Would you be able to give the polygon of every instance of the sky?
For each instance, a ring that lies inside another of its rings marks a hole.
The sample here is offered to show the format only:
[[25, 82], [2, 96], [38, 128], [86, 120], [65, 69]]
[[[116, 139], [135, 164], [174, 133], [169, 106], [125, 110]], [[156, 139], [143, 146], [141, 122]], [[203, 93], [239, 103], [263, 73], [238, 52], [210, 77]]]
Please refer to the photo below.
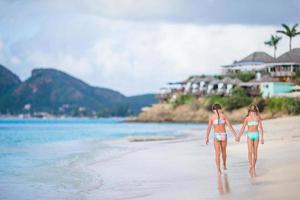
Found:
[[[55, 68], [68, 73], [94, 86], [105, 87], [117, 90], [128, 96], [147, 93], [156, 93], [169, 82], [183, 81], [191, 75], [214, 74], [222, 73], [220, 66], [230, 64], [235, 60], [240, 60], [255, 51], [264, 51], [273, 56], [273, 49], [263, 44], [277, 30], [281, 29], [281, 24], [285, 23], [289, 25], [300, 23], [300, 0], [153, 0], [25, 0], [0, 0], [0, 63], [14, 72], [23, 80], [28, 79], [33, 68]], [[284, 36], [278, 47], [278, 56], [288, 50], [288, 39]], [[300, 36], [293, 39], [293, 47], [300, 47]]]

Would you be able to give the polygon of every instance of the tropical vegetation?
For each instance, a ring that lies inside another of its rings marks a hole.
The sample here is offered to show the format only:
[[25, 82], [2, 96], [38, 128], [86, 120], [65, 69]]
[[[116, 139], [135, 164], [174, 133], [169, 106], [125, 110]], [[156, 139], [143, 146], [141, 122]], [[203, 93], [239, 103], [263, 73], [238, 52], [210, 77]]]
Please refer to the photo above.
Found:
[[298, 27], [298, 24], [295, 24], [291, 27], [287, 26], [289, 25], [283, 24], [282, 23], [283, 30], [277, 30], [277, 33], [280, 33], [288, 37], [289, 37], [289, 49], [291, 52], [292, 46], [292, 40], [294, 36], [295, 38], [298, 34], [299, 36], [300, 34], [299, 30], [298, 32], [296, 28]]
[[274, 48], [274, 58], [276, 58], [276, 54], [277, 46], [279, 42], [282, 38], [276, 35], [271, 35], [271, 36], [270, 40], [266, 41], [265, 40], [265, 44], [269, 46]]
[[240, 72], [230, 75], [230, 78], [238, 78], [240, 80], [244, 82], [247, 82], [254, 79], [256, 77], [256, 73], [253, 71], [248, 71], [250, 72], [245, 71], [245, 72], [240, 71]]
[[242, 88], [238, 87], [233, 89], [231, 96], [222, 97], [218, 95], [210, 96], [206, 97], [209, 103], [208, 106], [208, 108], [210, 108], [212, 104], [217, 103], [221, 104], [227, 110], [232, 111], [232, 110], [247, 106], [252, 103], [252, 98], [247, 95], [245, 90]]
[[266, 103], [265, 104], [267, 109], [272, 112], [286, 112], [289, 114], [300, 114], [300, 101], [296, 99], [292, 98], [282, 97], [274, 97], [272, 98], [266, 99]]

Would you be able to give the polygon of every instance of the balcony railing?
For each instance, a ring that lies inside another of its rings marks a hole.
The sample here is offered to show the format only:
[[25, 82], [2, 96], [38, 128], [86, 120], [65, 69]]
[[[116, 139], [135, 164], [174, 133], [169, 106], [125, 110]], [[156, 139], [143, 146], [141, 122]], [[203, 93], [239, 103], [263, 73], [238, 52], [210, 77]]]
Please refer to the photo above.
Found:
[[290, 76], [294, 75], [294, 72], [288, 71], [279, 71], [275, 72], [270, 72], [271, 76], [274, 77]]

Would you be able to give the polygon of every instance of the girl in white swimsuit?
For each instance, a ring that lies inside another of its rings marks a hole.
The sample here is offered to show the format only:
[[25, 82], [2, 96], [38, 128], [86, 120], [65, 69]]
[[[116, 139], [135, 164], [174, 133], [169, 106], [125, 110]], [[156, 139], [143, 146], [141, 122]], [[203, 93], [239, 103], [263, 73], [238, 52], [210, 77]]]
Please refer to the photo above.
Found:
[[264, 133], [263, 129], [262, 120], [260, 116], [259, 115], [259, 110], [257, 106], [252, 104], [251, 104], [248, 109], [248, 113], [244, 120], [244, 122], [239, 134], [238, 139], [239, 140], [241, 139], [240, 138], [243, 134], [246, 128], [247, 128], [247, 136], [248, 152], [249, 170], [250, 176], [256, 176], [256, 164], [258, 151], [259, 141], [260, 141], [262, 145], [264, 142]]

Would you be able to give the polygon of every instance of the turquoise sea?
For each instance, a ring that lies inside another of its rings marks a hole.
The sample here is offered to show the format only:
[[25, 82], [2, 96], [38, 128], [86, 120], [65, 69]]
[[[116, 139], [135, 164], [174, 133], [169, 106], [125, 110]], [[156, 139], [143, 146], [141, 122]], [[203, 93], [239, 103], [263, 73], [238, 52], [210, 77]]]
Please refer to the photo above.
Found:
[[182, 124], [160, 123], [128, 123], [122, 122], [123, 118], [110, 118], [108, 119], [55, 119], [51, 120], [37, 119], [22, 119], [0, 120], [0, 199], [65, 199], [70, 196], [69, 194], [88, 190], [94, 187], [100, 187], [101, 183], [101, 178], [93, 175], [86, 171], [86, 166], [92, 163], [112, 159], [121, 155], [136, 150], [129, 147], [127, 138], [131, 136], [166, 136], [185, 137], [185, 130], [193, 129], [202, 130], [206, 126], [202, 124]]

